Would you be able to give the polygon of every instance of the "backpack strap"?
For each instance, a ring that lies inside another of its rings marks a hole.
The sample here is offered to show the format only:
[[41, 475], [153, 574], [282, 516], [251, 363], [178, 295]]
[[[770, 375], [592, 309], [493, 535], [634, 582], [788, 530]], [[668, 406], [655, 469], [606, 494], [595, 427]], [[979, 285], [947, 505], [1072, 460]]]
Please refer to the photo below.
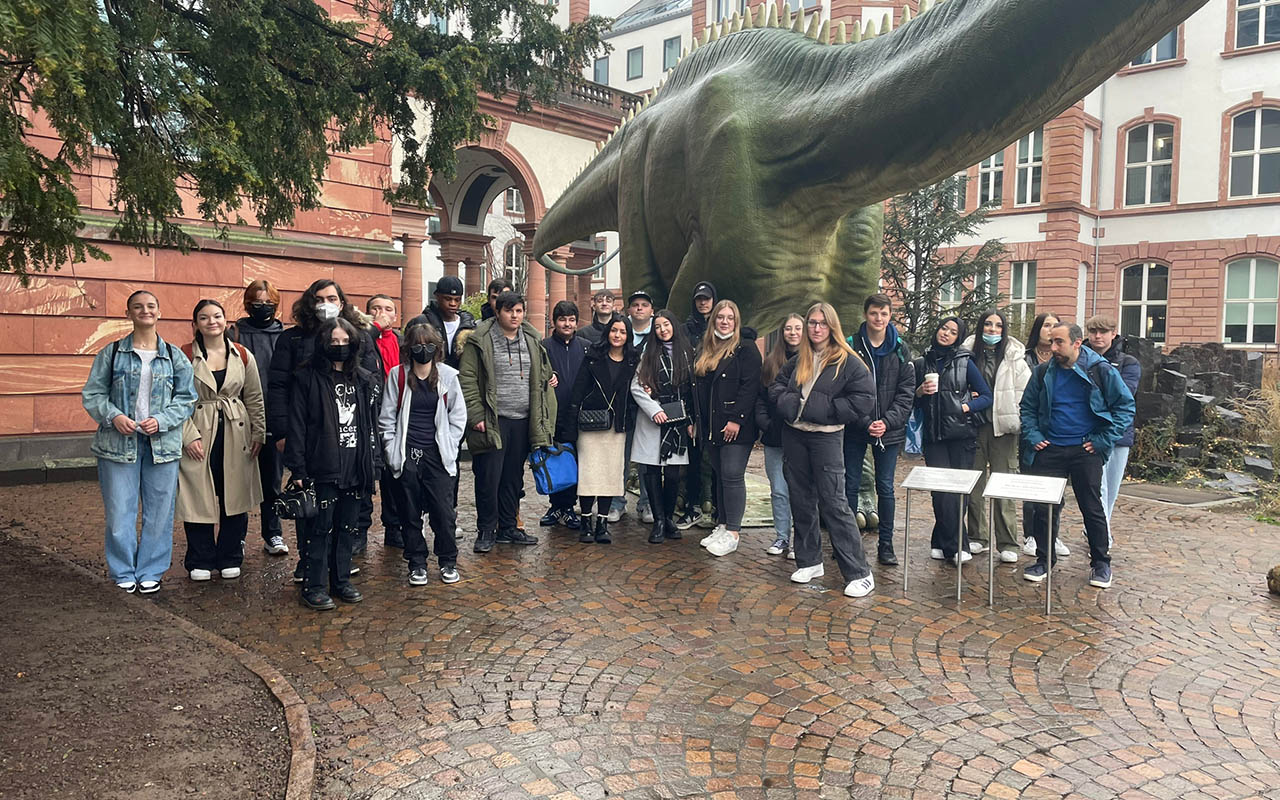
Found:
[[193, 343], [187, 343], [180, 347], [181, 352], [187, 357], [189, 361], [193, 360]]
[[238, 353], [243, 366], [247, 368], [249, 359], [247, 349], [239, 343], [232, 342], [231, 343]]
[[398, 365], [397, 381], [399, 390], [397, 396], [397, 418], [399, 415], [403, 401], [403, 396], [406, 384], [405, 365]]

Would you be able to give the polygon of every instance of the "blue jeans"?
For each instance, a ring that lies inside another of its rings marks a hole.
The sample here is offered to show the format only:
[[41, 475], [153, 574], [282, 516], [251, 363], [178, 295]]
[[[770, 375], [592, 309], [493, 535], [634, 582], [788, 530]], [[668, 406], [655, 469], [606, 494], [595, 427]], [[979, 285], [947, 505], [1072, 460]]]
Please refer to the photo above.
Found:
[[[877, 511], [879, 518], [878, 539], [881, 544], [891, 544], [893, 540], [895, 501], [894, 486], [896, 466], [901, 446], [897, 444], [881, 447], [872, 443], [871, 448], [874, 465], [877, 502]], [[851, 437], [844, 437], [844, 457], [846, 466], [845, 481], [846, 496], [852, 508], [856, 508], [858, 495], [861, 487], [862, 465], [868, 443], [859, 441]]]
[[1130, 452], [1130, 447], [1116, 446], [1112, 451], [1103, 468], [1103, 476], [1101, 488], [1101, 499], [1108, 523], [1110, 523], [1113, 509], [1121, 486]]
[[[128, 582], [159, 581], [171, 564], [175, 506], [179, 465], [179, 460], [154, 464], [149, 436], [135, 434], [137, 438], [137, 460], [132, 463], [121, 463], [99, 458], [97, 467], [105, 514], [105, 555], [111, 579], [117, 583]], [[142, 529], [140, 539], [136, 528], [139, 506], [142, 514]]]
[[770, 486], [770, 495], [773, 523], [777, 538], [789, 542], [791, 541], [792, 520], [790, 507], [788, 486], [784, 474], [784, 460], [782, 447], [765, 446], [765, 467]]

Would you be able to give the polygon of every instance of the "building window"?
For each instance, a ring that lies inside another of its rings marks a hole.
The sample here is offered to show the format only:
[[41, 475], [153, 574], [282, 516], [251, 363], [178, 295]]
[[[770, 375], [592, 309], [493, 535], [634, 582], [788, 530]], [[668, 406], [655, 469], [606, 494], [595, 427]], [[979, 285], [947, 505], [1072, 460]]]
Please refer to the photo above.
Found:
[[1276, 343], [1277, 304], [1280, 300], [1280, 263], [1264, 258], [1244, 258], [1227, 264], [1226, 277], [1224, 319], [1224, 342], [1237, 344]]
[[448, 35], [449, 29], [448, 18], [444, 15], [439, 15], [434, 12], [430, 12], [428, 19], [428, 25], [433, 28], [441, 35]]
[[674, 68], [677, 64], [679, 60], [681, 52], [681, 38], [676, 36], [663, 40], [663, 64], [662, 68], [664, 72]]
[[504, 210], [509, 214], [515, 214], [522, 215], [525, 213], [521, 193], [517, 188], [512, 187], [507, 189], [504, 194]]
[[1120, 330], [1121, 335], [1137, 336], [1150, 339], [1156, 342], [1164, 342], [1166, 337], [1166, 323], [1169, 277], [1168, 267], [1154, 263], [1144, 263], [1126, 267], [1122, 272]]
[[1043, 129], [1031, 132], [1019, 140], [1017, 147], [1017, 187], [1015, 205], [1031, 205], [1040, 203], [1043, 162]]
[[1166, 203], [1171, 202], [1174, 149], [1174, 126], [1168, 123], [1157, 122], [1135, 126], [1127, 133], [1125, 185], [1125, 206], [1133, 206]]
[[715, 22], [721, 22], [731, 17], [735, 12], [741, 15], [745, 13], [745, 0], [713, 0], [713, 9], [714, 13], [713, 18]]
[[[1233, 198], [1280, 194], [1280, 110], [1267, 108], [1246, 110], [1232, 119], [1229, 196]], [[1280, 4], [1274, 6], [1280, 15]]]
[[1135, 67], [1159, 63], [1174, 60], [1178, 57], [1178, 40], [1179, 28], [1175, 29], [1161, 39], [1148, 50], [1144, 51], [1131, 61], [1130, 66]]
[[1237, 0], [1236, 39], [1236, 49], [1280, 42], [1280, 0]]
[[1036, 296], [1036, 261], [1016, 261], [1011, 263], [1011, 282], [1010, 305], [1012, 320], [1022, 330], [1033, 321], [1036, 314], [1035, 300]]
[[986, 300], [993, 304], [999, 295], [999, 264], [992, 264], [983, 276], [977, 287], [983, 294]]
[[962, 172], [954, 176], [951, 180], [951, 186], [949, 187], [952, 191], [943, 197], [943, 202], [947, 203], [953, 211], [962, 212], [966, 210], [967, 198], [967, 190], [968, 178], [966, 173]]
[[627, 52], [627, 65], [626, 76], [627, 80], [634, 80], [642, 77], [643, 71], [643, 46], [630, 49]]
[[1004, 164], [1004, 152], [1000, 151], [980, 163], [978, 176], [979, 180], [979, 203], [983, 205], [990, 203], [998, 206], [1002, 203]]
[[504, 276], [516, 286], [520, 286], [522, 282], [516, 281], [524, 262], [523, 242], [519, 240], [509, 242], [504, 251]]
[[939, 306], [941, 310], [945, 310], [956, 307], [962, 303], [964, 287], [961, 280], [957, 279], [947, 282], [941, 285], [939, 291]]
[[607, 56], [595, 59], [593, 70], [593, 82], [607, 85], [609, 81], [609, 60]]

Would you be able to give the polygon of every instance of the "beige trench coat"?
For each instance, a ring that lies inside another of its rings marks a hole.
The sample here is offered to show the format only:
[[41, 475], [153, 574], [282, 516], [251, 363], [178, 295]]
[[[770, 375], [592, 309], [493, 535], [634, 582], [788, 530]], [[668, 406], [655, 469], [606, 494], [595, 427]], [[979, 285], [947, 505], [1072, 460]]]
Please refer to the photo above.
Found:
[[231, 516], [256, 509], [263, 499], [257, 459], [250, 456], [252, 442], [265, 443], [265, 405], [259, 372], [252, 353], [247, 353], [249, 362], [245, 365], [234, 346], [227, 356], [227, 373], [220, 392], [213, 375], [197, 345], [192, 356], [193, 377], [198, 397], [193, 415], [184, 424], [183, 447], [197, 439], [203, 439], [205, 458], [199, 462], [184, 452], [179, 469], [179, 488], [176, 502], [178, 519], [187, 522], [216, 524], [219, 520], [219, 502], [215, 490], [209, 456], [216, 432], [219, 410], [224, 416], [224, 501], [226, 513]]

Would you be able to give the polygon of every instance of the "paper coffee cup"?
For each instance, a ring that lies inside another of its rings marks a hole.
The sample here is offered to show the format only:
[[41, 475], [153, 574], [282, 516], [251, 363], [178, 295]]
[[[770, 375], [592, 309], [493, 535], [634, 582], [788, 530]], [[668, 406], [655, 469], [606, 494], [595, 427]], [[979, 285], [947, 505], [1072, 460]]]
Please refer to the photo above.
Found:
[[936, 386], [938, 382], [939, 378], [939, 374], [935, 372], [930, 372], [924, 374], [924, 380], [925, 384], [932, 384]]

